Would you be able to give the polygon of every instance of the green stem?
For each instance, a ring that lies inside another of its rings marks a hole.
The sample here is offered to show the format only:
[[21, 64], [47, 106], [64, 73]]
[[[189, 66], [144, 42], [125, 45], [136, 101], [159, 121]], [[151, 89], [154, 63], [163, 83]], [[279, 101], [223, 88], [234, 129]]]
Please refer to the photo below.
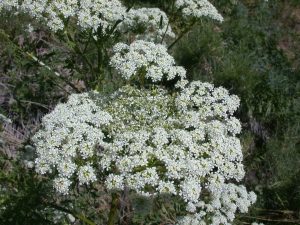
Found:
[[193, 27], [196, 22], [197, 21], [193, 21], [190, 25], [190, 26], [187, 27], [178, 37], [168, 48], [169, 51], [179, 40], [181, 40], [188, 32], [189, 31], [190, 31], [192, 27]]
[[81, 49], [70, 33], [69, 33], [67, 29], [66, 30], [66, 40], [69, 46], [70, 47], [71, 47], [75, 54], [78, 54], [83, 60], [87, 65], [88, 66], [92, 76], [94, 76], [94, 70], [93, 65], [86, 56], [85, 53], [85, 51], [87, 47], [87, 45], [83, 48], [85, 48], [83, 52]]
[[[171, 19], [169, 19], [167, 26], [162, 38], [160, 43], [162, 44], [166, 35], [167, 32], [170, 26]], [[175, 11], [174, 10], [175, 0], [173, 0], [172, 4], [171, 5], [171, 12]]]
[[161, 40], [160, 44], [162, 44], [164, 40], [165, 37], [170, 25], [170, 21], [169, 20], [165, 31]]
[[82, 54], [85, 54], [88, 47], [91, 42], [92, 38], [93, 38], [93, 34], [91, 30], [89, 33], [88, 41], [86, 42], [82, 52], [84, 53]]
[[112, 197], [111, 206], [109, 214], [108, 225], [115, 225], [116, 219], [118, 213], [119, 201], [119, 194], [117, 193], [112, 193], [111, 195]]

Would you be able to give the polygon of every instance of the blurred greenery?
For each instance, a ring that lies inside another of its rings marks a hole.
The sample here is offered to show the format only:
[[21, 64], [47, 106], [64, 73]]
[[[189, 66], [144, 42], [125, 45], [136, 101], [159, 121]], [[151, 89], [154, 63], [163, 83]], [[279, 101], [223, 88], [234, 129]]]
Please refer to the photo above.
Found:
[[[187, 70], [189, 79], [213, 82], [217, 86], [223, 86], [241, 98], [241, 106], [236, 116], [241, 119], [243, 126], [243, 133], [241, 137], [244, 149], [244, 160], [247, 173], [245, 179], [247, 186], [258, 194], [258, 201], [248, 214], [238, 216], [236, 224], [250, 224], [253, 220], [267, 224], [300, 224], [300, 50], [300, 0], [283, 1], [241, 0], [214, 0], [214, 4], [225, 17], [224, 23], [218, 24], [204, 19], [182, 38], [171, 50], [178, 64], [184, 66]], [[82, 71], [68, 71], [72, 66], [83, 60], [71, 53], [48, 33], [43, 30], [35, 30], [34, 35], [24, 35], [28, 21], [34, 25], [34, 21], [24, 15], [13, 16], [2, 14], [0, 22], [0, 29], [9, 35], [9, 39], [4, 35], [0, 35], [0, 112], [12, 119], [14, 126], [10, 126], [14, 134], [2, 132], [0, 139], [14, 138], [28, 144], [29, 133], [34, 132], [42, 115], [48, 112], [59, 102], [65, 100], [68, 94], [75, 91], [70, 85], [70, 82], [80, 90], [99, 87], [94, 79], [87, 88], [83, 75], [89, 69], [84, 67]], [[17, 161], [26, 149], [17, 147], [8, 142], [5, 146], [0, 147], [1, 152], [0, 163], [0, 224], [28, 225], [37, 224], [54, 224], [58, 214], [53, 205], [59, 204], [66, 208], [59, 224], [72, 224], [67, 214], [73, 208], [81, 208], [81, 212], [72, 212], [77, 219], [79, 213], [102, 225], [106, 221], [109, 208], [110, 197], [101, 197], [102, 189], [97, 187], [87, 195], [76, 195], [72, 206], [66, 199], [57, 198], [46, 182], [41, 182], [41, 178], [36, 176], [33, 171], [27, 169]], [[129, 209], [126, 205], [119, 212], [122, 219], [127, 212], [131, 217], [131, 223], [122, 221], [122, 224], [171, 224], [177, 216], [181, 216], [182, 206], [179, 200], [171, 200], [167, 196], [147, 202], [134, 195]], [[59, 79], [26, 56], [26, 52], [41, 53], [38, 57], [54, 68], [59, 68], [65, 79]], [[126, 0], [127, 4], [158, 6], [169, 12], [172, 0], [134, 1]], [[4, 148], [17, 150], [17, 157], [7, 157]], [[88, 210], [91, 205], [97, 209], [97, 214]], [[119, 84], [104, 87], [109, 91]], [[19, 132], [24, 135], [16, 137], [12, 135]], [[88, 224], [82, 220], [73, 224]], [[105, 76], [112, 76], [108, 69]], [[23, 129], [30, 126], [29, 131]]]

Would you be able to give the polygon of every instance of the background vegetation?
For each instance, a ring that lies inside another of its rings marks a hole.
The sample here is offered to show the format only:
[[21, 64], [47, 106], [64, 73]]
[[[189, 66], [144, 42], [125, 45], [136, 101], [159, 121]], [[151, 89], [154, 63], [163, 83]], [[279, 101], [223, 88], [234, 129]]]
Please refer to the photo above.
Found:
[[[250, 224], [253, 220], [269, 224], [300, 224], [300, 56], [300, 2], [296, 0], [287, 1], [235, 0], [217, 0], [213, 2], [225, 18], [223, 25], [204, 20], [184, 36], [171, 50], [178, 64], [187, 68], [189, 79], [207, 81], [226, 87], [230, 92], [239, 96], [242, 102], [237, 117], [241, 119], [243, 126], [242, 140], [244, 149], [244, 162], [247, 173], [245, 181], [249, 189], [254, 190], [258, 195], [258, 202], [247, 215], [239, 215], [236, 224]], [[31, 160], [34, 156], [29, 138], [39, 126], [40, 118], [54, 107], [57, 103], [65, 100], [70, 93], [94, 88], [109, 91], [115, 89], [119, 84], [100, 85], [94, 81], [84, 82], [89, 78], [81, 77], [89, 68], [80, 67], [76, 70], [72, 70], [74, 64], [80, 65], [81, 59], [67, 51], [67, 47], [54, 38], [46, 29], [28, 29], [28, 22], [34, 26], [36, 22], [24, 15], [15, 15], [7, 13], [0, 16], [0, 113], [11, 119], [12, 123], [4, 123], [0, 121], [0, 224], [8, 225], [59, 224], [92, 224], [91, 220], [101, 225], [107, 220], [111, 197], [105, 196], [101, 187], [95, 186], [93, 191], [87, 194], [74, 196], [74, 201], [77, 207], [70, 208], [70, 199], [59, 198], [53, 191], [51, 185], [29, 169], [24, 168], [24, 160]], [[180, 201], [168, 199], [161, 200], [153, 199], [150, 203], [136, 196], [132, 196], [133, 201], [123, 198], [120, 207], [119, 213], [123, 224], [128, 224], [127, 217], [135, 224], [171, 224], [182, 210]], [[147, 1], [133, 1], [127, 0], [128, 4], [142, 4], [159, 6], [168, 12], [168, 1], [159, 0]], [[50, 66], [50, 70], [42, 66], [31, 57], [31, 53]], [[61, 73], [61, 77], [55, 76], [54, 71]], [[90, 207], [97, 208], [96, 212], [89, 210]], [[93, 58], [93, 49], [91, 45], [91, 54]]]

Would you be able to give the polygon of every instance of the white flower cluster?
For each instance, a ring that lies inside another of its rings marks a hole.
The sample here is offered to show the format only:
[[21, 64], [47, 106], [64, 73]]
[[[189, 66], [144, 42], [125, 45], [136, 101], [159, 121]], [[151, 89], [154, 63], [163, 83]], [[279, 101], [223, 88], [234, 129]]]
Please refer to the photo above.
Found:
[[198, 19], [202, 17], [207, 17], [218, 21], [220, 22], [224, 21], [222, 16], [214, 6], [207, 0], [176, 0], [175, 5], [178, 9], [182, 11], [183, 16], [187, 19], [192, 18]]
[[131, 9], [126, 15], [124, 21], [120, 24], [119, 29], [125, 32], [129, 30], [137, 34], [136, 38], [145, 40], [149, 41], [160, 42], [163, 38], [168, 39], [175, 38], [175, 35], [170, 26], [168, 17], [164, 12], [157, 8], [139, 8], [137, 9]]
[[[37, 157], [35, 161], [35, 170], [41, 174], [51, 173], [54, 177], [54, 186], [57, 191], [67, 195], [75, 181], [78, 185], [89, 184], [97, 180], [97, 173], [106, 174], [105, 185], [110, 190], [121, 190], [126, 187], [148, 197], [162, 193], [180, 196], [186, 203], [187, 216], [181, 219], [177, 224], [231, 224], [237, 211], [247, 212], [249, 206], [255, 202], [257, 196], [252, 192], [248, 193], [245, 186], [235, 184], [244, 178], [240, 140], [235, 136], [241, 132], [240, 122], [233, 115], [239, 105], [238, 97], [230, 94], [222, 87], [216, 88], [209, 83], [195, 82], [186, 85], [186, 72], [184, 68], [176, 65], [173, 57], [169, 55], [165, 46], [142, 40], [137, 40], [129, 45], [120, 42], [114, 46], [110, 64], [126, 80], [150, 81], [155, 83], [162, 81], [178, 80], [179, 92], [169, 93], [166, 89], [152, 85], [148, 89], [125, 86], [111, 95], [104, 96], [97, 93], [72, 94], [67, 103], [58, 105], [52, 112], [43, 118], [42, 128], [33, 138], [36, 147]], [[100, 30], [104, 33], [118, 21], [122, 21], [119, 30], [127, 28], [142, 38], [153, 41], [160, 41], [164, 35], [169, 38], [174, 37], [165, 13], [157, 9], [132, 9], [127, 12], [118, 0], [89, 0], [85, 1], [71, 0], [24, 0], [19, 2], [15, 1], [2, 1], [0, 7], [9, 8], [18, 7], [36, 17], [45, 19], [54, 31], [64, 29], [64, 24], [67, 19], [75, 17], [78, 25], [84, 29]], [[198, 18], [204, 16], [223, 21], [222, 17], [207, 0], [177, 0], [176, 5], [186, 17]], [[141, 35], [137, 30], [141, 28]]]
[[216, 88], [210, 84], [195, 81], [177, 93], [169, 93], [166, 89], [156, 86], [146, 89], [126, 85], [111, 95], [100, 95], [96, 93], [72, 95], [67, 103], [58, 105], [53, 112], [45, 116], [43, 120], [43, 128], [35, 135], [34, 140], [37, 150], [36, 171], [42, 174], [54, 172], [57, 176], [54, 180], [54, 185], [58, 192], [67, 194], [75, 178], [81, 184], [88, 184], [96, 180], [96, 172], [95, 168], [99, 168], [101, 174], [108, 174], [105, 178], [105, 185], [110, 190], [122, 190], [126, 187], [144, 196], [150, 196], [162, 193], [180, 196], [186, 203], [187, 216], [181, 219], [178, 224], [231, 224], [237, 211], [247, 212], [249, 206], [255, 202], [257, 196], [252, 192], [248, 193], [245, 186], [234, 184], [244, 178], [244, 171], [242, 163], [242, 154], [240, 140], [235, 136], [241, 132], [241, 126], [239, 122], [233, 115], [239, 105], [239, 99], [222, 87]]
[[[239, 106], [240, 101], [238, 97], [234, 95], [229, 95], [229, 91], [222, 87], [216, 88], [210, 83], [203, 83], [199, 81], [191, 82], [188, 87], [183, 90], [177, 100], [177, 104], [180, 109], [184, 112], [192, 113], [188, 109], [197, 107], [197, 111], [192, 111], [197, 115], [189, 115], [193, 118], [199, 118], [203, 119], [208, 118], [222, 118], [226, 119], [236, 111]], [[233, 134], [236, 134], [240, 132], [240, 128], [237, 130], [235, 130], [235, 126], [240, 123], [236, 120], [229, 123], [231, 124], [230, 128]], [[197, 121], [192, 121], [189, 123], [193, 124]]]
[[163, 80], [164, 77], [168, 80], [173, 80], [176, 76], [182, 80], [186, 77], [186, 72], [184, 68], [180, 66], [176, 66], [174, 58], [168, 54], [167, 49], [164, 45], [154, 43], [141, 40], [138, 40], [128, 45], [124, 43], [119, 43], [114, 46], [113, 50], [114, 54], [111, 59], [110, 63], [121, 75], [124, 79], [128, 80], [135, 76], [144, 77], [151, 80], [153, 82], [157, 82]]
[[[171, 39], [175, 37], [170, 25], [168, 17], [164, 12], [157, 8], [140, 8], [127, 10], [120, 0], [115, 0], [54, 0], [50, 1], [46, 0], [0, 0], [0, 9], [10, 10], [14, 9], [25, 12], [36, 18], [46, 21], [48, 27], [55, 32], [64, 29], [67, 23], [76, 23], [82, 30], [90, 29], [94, 32], [101, 31], [104, 35], [111, 28], [119, 22], [116, 29], [124, 33], [131, 33], [135, 35], [135, 39], [141, 39], [149, 41], [159, 42]], [[185, 18], [199, 18], [205, 16], [219, 21], [223, 21], [223, 17], [218, 12], [216, 8], [207, 0], [176, 0], [175, 5], [182, 13]]]
[[90, 98], [90, 94], [86, 93], [78, 95], [71, 95], [67, 103], [57, 105], [55, 109], [49, 114], [44, 117], [42, 123], [42, 128], [33, 138], [36, 147], [37, 157], [35, 161], [35, 167], [37, 172], [41, 174], [50, 173], [57, 174], [54, 183], [56, 190], [63, 194], [67, 194], [73, 177], [77, 177], [80, 184], [88, 184], [96, 180], [95, 172], [92, 166], [95, 161], [95, 156], [96, 146], [102, 143], [105, 136], [101, 131], [101, 128], [106, 126], [110, 123], [112, 119], [110, 115], [99, 108]]
[[41, 19], [45, 19], [47, 21], [47, 25], [54, 31], [63, 30], [65, 21], [71, 17], [75, 17], [78, 25], [84, 29], [91, 29], [96, 31], [100, 28], [102, 31], [104, 33], [118, 21], [123, 19], [126, 12], [126, 9], [119, 0], [83, 0], [85, 1], [77, 0], [55, 0], [51, 1], [45, 0], [24, 0], [20, 1], [12, 0], [2, 0], [0, 4], [0, 8], [10, 9], [15, 8], [19, 10], [23, 10], [24, 12], [28, 13], [34, 17]]
[[91, 28], [96, 31], [100, 27], [104, 33], [109, 28], [113, 26], [117, 21], [122, 21], [126, 13], [126, 9], [119, 0], [85, 0], [83, 1], [79, 1], [81, 6], [78, 11], [78, 24], [84, 28]]
[[227, 90], [223, 88], [215, 88], [209, 83], [193, 82], [176, 96], [170, 94], [165, 90], [157, 87], [150, 90], [145, 89], [141, 90], [128, 86], [121, 89], [111, 97], [104, 109], [112, 116], [113, 121], [109, 126], [111, 142], [103, 144], [103, 150], [98, 155], [100, 168], [109, 175], [105, 182], [108, 189], [117, 189], [121, 190], [126, 186], [142, 195], [149, 196], [161, 193], [165, 193], [182, 196], [187, 205], [187, 210], [191, 215], [184, 218], [178, 224], [205, 224], [205, 220], [210, 222], [206, 224], [229, 224], [234, 220], [236, 211], [247, 212], [249, 206], [255, 202], [257, 196], [252, 192], [248, 193], [243, 185], [236, 185], [233, 181], [239, 182], [244, 176], [242, 161], [242, 154], [240, 142], [236, 135], [240, 132], [241, 128], [239, 121], [232, 116], [239, 104], [238, 98], [233, 95], [229, 95]]
[[0, 1], [0, 12], [2, 8], [9, 10], [12, 10], [10, 9], [14, 8], [18, 7], [18, 0], [10, 0], [6, 1], [2, 0], [4, 1]]

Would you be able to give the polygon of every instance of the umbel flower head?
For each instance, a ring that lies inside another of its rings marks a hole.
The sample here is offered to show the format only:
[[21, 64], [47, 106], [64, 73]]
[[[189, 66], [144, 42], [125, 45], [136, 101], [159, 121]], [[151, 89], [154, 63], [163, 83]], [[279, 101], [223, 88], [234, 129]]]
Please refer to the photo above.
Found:
[[184, 68], [180, 66], [176, 66], [174, 58], [167, 52], [167, 48], [163, 45], [145, 41], [141, 40], [138, 40], [128, 45], [124, 43], [119, 43], [114, 46], [113, 50], [114, 54], [111, 59], [110, 64], [124, 79], [129, 80], [135, 77], [149, 79], [153, 82], [161, 81], [164, 79], [168, 80], [172, 80], [177, 77], [180, 81], [186, 78], [186, 72]]
[[184, 18], [189, 20], [190, 19], [199, 19], [202, 17], [207, 17], [218, 21], [220, 22], [224, 21], [222, 16], [214, 6], [207, 0], [176, 0], [175, 5], [182, 13]]
[[[206, 221], [211, 221], [207, 224], [227, 224], [233, 221], [236, 211], [246, 212], [248, 208], [255, 200], [255, 194], [247, 192], [244, 186], [235, 184], [243, 178], [244, 174], [240, 141], [236, 136], [241, 130], [240, 123], [233, 115], [239, 104], [239, 99], [221, 87], [216, 89], [212, 84], [197, 82], [193, 82], [178, 93], [170, 93], [162, 87], [156, 86], [147, 89], [125, 86], [111, 95], [87, 94], [73, 94], [67, 103], [58, 105], [56, 109], [43, 119], [43, 129], [37, 133], [34, 139], [36, 144], [38, 156], [36, 163], [36, 171], [42, 174], [53, 171], [57, 176], [53, 182], [57, 190], [62, 193], [68, 193], [72, 183], [88, 184], [96, 180], [96, 174], [107, 174], [100, 179], [105, 181], [105, 186], [110, 190], [122, 190], [126, 187], [144, 196], [154, 196], [161, 193], [180, 196], [186, 203], [186, 211], [190, 215], [181, 219], [178, 224], [190, 224], [186, 221], [194, 221], [194, 224]], [[102, 147], [96, 150], [95, 145]]]
[[135, 38], [137, 39], [156, 42], [160, 42], [164, 39], [167, 40], [175, 38], [175, 34], [172, 30], [167, 15], [163, 11], [158, 8], [140, 8], [134, 9], [129, 10], [126, 14], [124, 19], [118, 28], [120, 30], [126, 32], [130, 31], [136, 34]]
[[[82, 30], [90, 29], [95, 32], [100, 29], [104, 34], [118, 23], [122, 23], [116, 28], [120, 31], [131, 31], [139, 33], [136, 38], [151, 41], [160, 41], [163, 37], [170, 38], [174, 38], [175, 34], [173, 33], [167, 16], [164, 12], [157, 8], [148, 8], [132, 9], [128, 11], [121, 1], [117, 0], [36, 0], [0, 0], [0, 9], [12, 10], [13, 9], [27, 13], [36, 18], [46, 21], [47, 26], [55, 32], [64, 29], [67, 20], [74, 21]], [[175, 7], [182, 12], [184, 19], [198, 19], [202, 17], [207, 17], [222, 22], [223, 18], [218, 12], [216, 8], [207, 0], [176, 0]]]
[[102, 131], [112, 120], [111, 116], [107, 113], [101, 110], [89, 96], [94, 94], [83, 93], [85, 94], [71, 95], [67, 103], [57, 105], [55, 109], [49, 114], [44, 117], [42, 121], [42, 128], [37, 132], [33, 138], [36, 148], [37, 157], [35, 161], [35, 169], [39, 174], [54, 173], [57, 177], [54, 181], [55, 187], [60, 193], [67, 194], [72, 183], [73, 178], [77, 177], [79, 184], [88, 184], [96, 180], [95, 171], [92, 165], [95, 164], [96, 150], [96, 145], [102, 143], [105, 135]]
[[9, 10], [13, 8], [29, 13], [33, 17], [45, 20], [48, 26], [54, 31], [63, 30], [65, 25], [64, 21], [70, 18], [74, 18], [79, 27], [83, 29], [91, 29], [96, 31], [100, 28], [102, 31], [104, 33], [118, 21], [123, 19], [126, 12], [126, 9], [119, 0], [54, 0], [50, 1], [46, 0], [23, 0], [19, 1], [15, 0], [1, 0], [0, 5], [0, 9], [4, 8]]

